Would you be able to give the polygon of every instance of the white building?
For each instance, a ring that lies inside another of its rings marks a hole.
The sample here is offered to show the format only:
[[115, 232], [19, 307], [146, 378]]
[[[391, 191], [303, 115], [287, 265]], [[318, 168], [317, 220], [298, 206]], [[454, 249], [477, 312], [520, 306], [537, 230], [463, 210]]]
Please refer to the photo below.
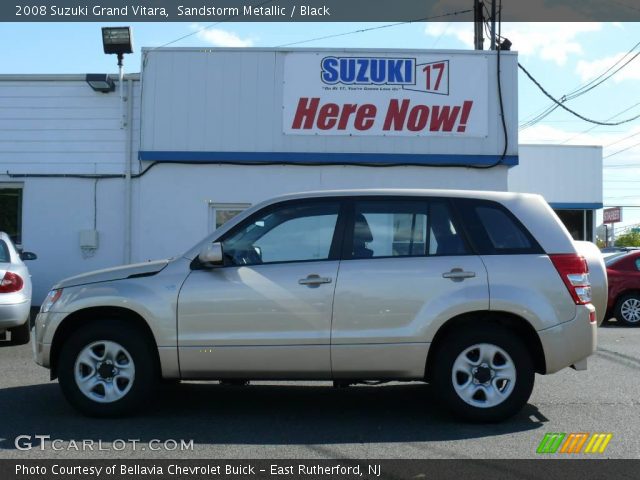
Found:
[[265, 198], [294, 191], [366, 187], [455, 188], [541, 192], [555, 208], [566, 209], [570, 228], [579, 238], [593, 238], [593, 211], [602, 206], [602, 158], [601, 149], [543, 146], [517, 147], [517, 56], [513, 51], [500, 54], [502, 113], [497, 88], [497, 61], [496, 52], [448, 51], [205, 49], [158, 49], [144, 51], [142, 74], [127, 76], [120, 92], [102, 93], [93, 91], [81, 75], [0, 75], [0, 229], [9, 230], [24, 247], [40, 256], [29, 264], [34, 284], [34, 304], [39, 304], [52, 284], [66, 276], [103, 267], [179, 254], [235, 213]]

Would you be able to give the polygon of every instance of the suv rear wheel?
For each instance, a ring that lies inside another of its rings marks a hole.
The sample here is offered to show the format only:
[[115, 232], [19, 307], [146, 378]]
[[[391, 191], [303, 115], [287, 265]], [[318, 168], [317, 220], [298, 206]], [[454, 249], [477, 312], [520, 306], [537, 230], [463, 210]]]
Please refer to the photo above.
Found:
[[495, 325], [487, 325], [482, 327], [474, 327], [463, 332], [450, 334], [437, 347], [433, 369], [433, 380], [443, 404], [456, 415], [470, 421], [485, 422], [498, 422], [510, 417], [519, 411], [527, 402], [532, 392], [535, 372], [532, 359], [526, 346], [513, 332]]
[[123, 320], [95, 321], [74, 332], [65, 342], [62, 348], [58, 365], [59, 382], [64, 395], [71, 404], [83, 413], [90, 416], [115, 416], [129, 413], [139, 407], [147, 399], [157, 383], [159, 377], [155, 360], [156, 356], [152, 346], [143, 332]]

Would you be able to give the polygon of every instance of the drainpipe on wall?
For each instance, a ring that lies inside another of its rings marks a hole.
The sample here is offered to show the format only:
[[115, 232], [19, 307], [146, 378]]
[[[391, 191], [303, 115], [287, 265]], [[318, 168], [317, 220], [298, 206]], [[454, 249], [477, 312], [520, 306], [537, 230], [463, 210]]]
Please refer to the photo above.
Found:
[[133, 105], [134, 101], [133, 90], [133, 80], [128, 78], [127, 85], [127, 98], [122, 100], [127, 102], [126, 117], [126, 150], [125, 177], [124, 234], [124, 263], [127, 264], [131, 263], [132, 255], [132, 180], [131, 176], [132, 172], [133, 156]]

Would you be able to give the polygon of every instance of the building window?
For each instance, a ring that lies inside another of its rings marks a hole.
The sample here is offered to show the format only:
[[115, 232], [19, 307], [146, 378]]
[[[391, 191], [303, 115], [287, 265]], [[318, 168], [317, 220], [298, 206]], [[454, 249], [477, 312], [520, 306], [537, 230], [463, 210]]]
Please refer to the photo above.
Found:
[[574, 240], [580, 240], [593, 241], [593, 210], [566, 210], [554, 210], [564, 224]]
[[211, 233], [229, 220], [249, 207], [251, 205], [247, 203], [219, 203], [209, 202], [209, 232]]
[[22, 187], [10, 184], [0, 184], [0, 231], [3, 231], [9, 235], [14, 243], [18, 245], [22, 245]]

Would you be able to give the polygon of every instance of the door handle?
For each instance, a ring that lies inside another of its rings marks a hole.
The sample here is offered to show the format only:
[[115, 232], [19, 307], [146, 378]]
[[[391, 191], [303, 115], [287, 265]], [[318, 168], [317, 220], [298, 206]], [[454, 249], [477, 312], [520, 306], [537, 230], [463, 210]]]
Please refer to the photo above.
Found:
[[332, 282], [332, 278], [326, 277], [321, 277], [316, 274], [311, 274], [304, 278], [299, 280], [298, 283], [301, 285], [305, 285], [311, 287], [317, 287], [321, 284], [326, 284]]
[[469, 272], [465, 271], [461, 268], [453, 268], [451, 271], [443, 273], [442, 276], [444, 278], [450, 279], [454, 281], [461, 281], [467, 278], [472, 278], [476, 276], [476, 272]]

